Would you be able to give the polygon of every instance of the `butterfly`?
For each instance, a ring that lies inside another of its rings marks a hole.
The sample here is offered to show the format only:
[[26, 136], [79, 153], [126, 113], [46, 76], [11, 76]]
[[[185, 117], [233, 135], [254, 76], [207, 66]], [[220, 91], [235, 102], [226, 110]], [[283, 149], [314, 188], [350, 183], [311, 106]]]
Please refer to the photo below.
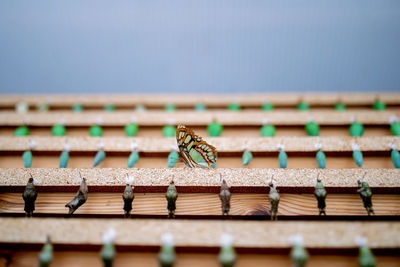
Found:
[[202, 140], [202, 138], [194, 133], [193, 131], [183, 125], [178, 125], [176, 132], [176, 136], [177, 142], [179, 149], [179, 153], [185, 164], [187, 166], [192, 168], [197, 167], [201, 167], [205, 168], [210, 167], [214, 167], [216, 163], [217, 157], [217, 152], [215, 147]]

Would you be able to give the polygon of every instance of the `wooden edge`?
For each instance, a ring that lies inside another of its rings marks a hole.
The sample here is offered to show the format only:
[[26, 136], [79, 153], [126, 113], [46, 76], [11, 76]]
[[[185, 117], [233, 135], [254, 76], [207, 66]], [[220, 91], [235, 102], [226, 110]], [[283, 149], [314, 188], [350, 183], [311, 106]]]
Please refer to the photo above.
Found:
[[[359, 146], [360, 151], [391, 151], [390, 144], [400, 147], [400, 137], [389, 136], [381, 137], [330, 137], [271, 137], [273, 138], [253, 137], [249, 138], [243, 137], [231, 137], [205, 138], [205, 140], [216, 148], [219, 153], [230, 152], [242, 153], [244, 147], [253, 152], [278, 152], [278, 145], [283, 145], [286, 152], [317, 152], [316, 145], [320, 144], [324, 152], [353, 152], [353, 143]], [[138, 152], [155, 153], [168, 153], [173, 149], [177, 149], [176, 138], [161, 138], [139, 137], [134, 138], [124, 137], [37, 137], [0, 137], [0, 151], [24, 151], [29, 149], [29, 143], [34, 142], [33, 151], [50, 151], [59, 152], [64, 150], [65, 144], [68, 144], [70, 151], [98, 151], [102, 145], [104, 152], [131, 152], [133, 143], [137, 145]]]
[[314, 188], [317, 176], [322, 180], [325, 187], [330, 188], [358, 188], [357, 180], [363, 178], [373, 188], [400, 188], [400, 169], [394, 169], [281, 169], [264, 169], [260, 168], [248, 169], [229, 168], [213, 169], [193, 169], [189, 168], [157, 169], [145, 168], [141, 169], [107, 168], [62, 169], [58, 168], [33, 168], [29, 169], [19, 168], [0, 168], [0, 187], [25, 186], [31, 174], [36, 178], [38, 186], [51, 186], [66, 187], [80, 184], [79, 172], [86, 179], [88, 186], [125, 186], [127, 174], [134, 177], [134, 186], [144, 186], [153, 187], [168, 186], [172, 178], [178, 187], [221, 187], [220, 176], [233, 188], [238, 187], [267, 187], [269, 179], [273, 176], [278, 188]]
[[48, 218], [44, 219], [34, 218], [0, 218], [0, 243], [19, 243], [30, 244], [44, 243], [48, 234], [54, 244], [77, 244], [98, 245], [102, 244], [102, 236], [108, 229], [112, 228], [117, 232], [115, 244], [125, 246], [160, 246], [162, 234], [169, 233], [173, 235], [175, 246], [180, 247], [220, 247], [220, 237], [226, 233], [233, 236], [233, 247], [244, 248], [291, 248], [291, 236], [301, 234], [304, 238], [304, 245], [308, 248], [356, 248], [355, 239], [360, 236], [367, 238], [369, 247], [373, 248], [398, 249], [400, 245], [400, 224], [388, 222], [313, 222], [301, 223], [297, 222], [233, 221], [197, 221], [175, 220], [128, 220], [112, 219], [108, 220], [88, 219], [58, 219]]
[[210, 106], [216, 106], [225, 105], [236, 102], [242, 105], [260, 105], [268, 101], [275, 105], [297, 105], [301, 100], [313, 105], [333, 105], [340, 101], [349, 105], [371, 105], [377, 98], [389, 104], [400, 104], [400, 93], [338, 93], [334, 94], [328, 93], [312, 93], [305, 93], [301, 94], [297, 93], [241, 94], [224, 95], [212, 94], [203, 95], [161, 94], [89, 94], [45, 95], [36, 94], [34, 95], [10, 95], [2, 94], [0, 100], [0, 106], [11, 106], [21, 101], [34, 105], [47, 102], [55, 106], [64, 106], [79, 103], [89, 106], [97, 106], [112, 103], [116, 105], [133, 105], [142, 104], [150, 106], [160, 105], [164, 105], [172, 103], [183, 106], [194, 105], [198, 103], [204, 103]]
[[226, 126], [261, 126], [265, 120], [271, 124], [284, 126], [291, 125], [304, 125], [311, 120], [323, 125], [350, 125], [353, 120], [369, 125], [384, 125], [389, 126], [389, 120], [395, 116], [400, 117], [400, 113], [391, 111], [376, 111], [372, 110], [360, 111], [345, 111], [341, 112], [333, 111], [275, 111], [271, 112], [255, 111], [244, 111], [239, 112], [225, 111], [206, 111], [202, 112], [190, 111], [177, 111], [173, 112], [159, 111], [135, 112], [122, 111], [108, 112], [85, 111], [84, 113], [76, 113], [68, 111], [64, 112], [53, 111], [48, 113], [32, 112], [21, 114], [9, 111], [4, 111], [0, 112], [0, 125], [5, 126], [18, 126], [26, 124], [32, 126], [51, 126], [61, 122], [68, 126], [88, 126], [93, 125], [101, 121], [103, 126], [115, 126], [122, 127], [133, 120], [141, 126], [161, 126], [169, 124], [180, 124], [201, 126], [205, 126], [215, 120]]

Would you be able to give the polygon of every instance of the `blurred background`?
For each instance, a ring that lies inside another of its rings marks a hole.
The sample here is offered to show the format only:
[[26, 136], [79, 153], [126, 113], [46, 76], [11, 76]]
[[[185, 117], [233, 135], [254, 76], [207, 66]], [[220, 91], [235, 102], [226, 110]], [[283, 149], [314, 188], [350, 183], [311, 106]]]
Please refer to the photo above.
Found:
[[400, 0], [372, 1], [368, 0], [350, 1], [322, 1], [318, 0], [298, 1], [219, 1], [213, 0], [191, 1], [95, 1], [0, 1], [0, 93], [130, 93], [169, 92], [173, 93], [286, 92], [295, 91], [306, 92], [332, 91], [336, 92], [359, 91], [395, 91], [400, 89]]

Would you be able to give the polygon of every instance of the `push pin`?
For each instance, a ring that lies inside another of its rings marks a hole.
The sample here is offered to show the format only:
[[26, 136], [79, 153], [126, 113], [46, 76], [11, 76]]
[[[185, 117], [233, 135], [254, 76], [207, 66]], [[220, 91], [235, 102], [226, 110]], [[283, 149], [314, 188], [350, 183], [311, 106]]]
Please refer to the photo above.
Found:
[[287, 166], [287, 159], [288, 157], [284, 149], [284, 145], [282, 144], [278, 144], [277, 146], [279, 153], [278, 159], [279, 159], [280, 168], [286, 168]]
[[269, 196], [270, 208], [271, 220], [277, 220], [278, 207], [280, 199], [280, 196], [277, 190], [276, 189], [276, 185], [274, 181], [273, 180], [273, 176], [272, 176], [271, 180], [267, 182], [270, 188]]
[[229, 190], [229, 187], [225, 180], [226, 179], [222, 179], [222, 175], [220, 174], [221, 187], [219, 195], [219, 197], [221, 201], [222, 215], [227, 215], [229, 214], [230, 206], [230, 202], [231, 194]]
[[81, 181], [80, 187], [73, 200], [72, 200], [64, 206], [69, 208], [69, 212], [68, 214], [72, 215], [77, 209], [85, 203], [88, 197], [88, 188], [86, 182], [86, 178], [82, 178], [80, 173], [79, 172]]
[[116, 236], [116, 231], [112, 228], [110, 228], [104, 233], [103, 238], [103, 242], [104, 244], [101, 251], [101, 257], [105, 267], [112, 267], [113, 265], [114, 260], [116, 256], [116, 252], [114, 244], [114, 240]]
[[48, 236], [47, 235], [47, 240], [40, 253], [38, 259], [38, 265], [41, 267], [48, 267], [52, 261], [53, 259], [53, 246], [51, 243], [50, 237]]
[[321, 180], [319, 179], [320, 173], [318, 173], [318, 176], [316, 181], [314, 194], [317, 199], [319, 212], [319, 215], [326, 215], [326, 210], [325, 212], [326, 204], [326, 197], [327, 193], [323, 185]]
[[130, 217], [130, 213], [132, 209], [132, 203], [134, 199], [134, 195], [132, 186], [134, 181], [134, 179], [131, 175], [130, 177], [127, 173], [126, 184], [126, 186], [123, 194], [122, 197], [124, 201], [124, 206], [123, 208], [125, 212], [125, 218], [126, 218]]
[[249, 164], [253, 157], [252, 153], [248, 150], [247, 145], [243, 146], [242, 163], [243, 166], [247, 166]]
[[168, 168], [173, 168], [178, 160], [179, 160], [179, 155], [177, 151], [176, 150], [176, 146], [174, 145], [171, 146], [171, 151], [168, 156]]
[[30, 174], [31, 176], [29, 179], [24, 191], [22, 195], [23, 198], [25, 203], [24, 209], [26, 217], [32, 217], [33, 213], [33, 212], [35, 209], [35, 202], [37, 198], [37, 193], [35, 189], [35, 185], [36, 181], [32, 176], [32, 174]]
[[133, 168], [138, 161], [139, 159], [139, 155], [137, 145], [136, 143], [131, 143], [131, 147], [132, 151], [128, 159], [128, 162], [127, 167], [129, 168]]
[[99, 147], [99, 149], [95, 156], [93, 163], [93, 167], [96, 167], [97, 166], [105, 159], [106, 155], [106, 154], [104, 150], [104, 146], [102, 142], [100, 142]]
[[176, 256], [174, 246], [174, 242], [173, 237], [171, 233], [166, 233], [162, 235], [162, 245], [161, 250], [158, 256], [159, 262], [161, 267], [171, 267], [175, 264], [176, 258]]
[[324, 169], [326, 168], [326, 157], [323, 151], [322, 150], [322, 145], [318, 143], [318, 144], [315, 145], [316, 151], [317, 149], [316, 157], [318, 165], [319, 168]]
[[360, 193], [360, 197], [362, 198], [364, 206], [367, 211], [368, 215], [369, 216], [374, 213], [372, 201], [372, 193], [369, 185], [364, 179], [366, 173], [365, 173], [362, 179], [358, 180], [358, 184], [360, 188], [356, 191]]
[[166, 194], [166, 198], [168, 203], [167, 207], [169, 214], [168, 212], [168, 217], [170, 218], [174, 218], [175, 216], [176, 205], [176, 201], [178, 197], [178, 194], [173, 180], [169, 183], [168, 189]]

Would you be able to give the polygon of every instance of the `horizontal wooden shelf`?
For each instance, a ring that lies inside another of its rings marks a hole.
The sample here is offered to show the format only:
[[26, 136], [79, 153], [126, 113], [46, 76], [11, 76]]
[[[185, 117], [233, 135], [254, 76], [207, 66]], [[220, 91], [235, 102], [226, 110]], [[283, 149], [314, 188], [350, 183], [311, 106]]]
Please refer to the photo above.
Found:
[[[381, 137], [331, 137], [274, 137], [270, 138], [256, 137], [247, 138], [245, 137], [224, 137], [204, 138], [208, 143], [216, 147], [217, 151], [221, 153], [229, 153], [231, 152], [242, 153], [245, 147], [252, 152], [277, 152], [279, 143], [284, 145], [285, 152], [317, 152], [315, 144], [321, 144], [324, 152], [353, 152], [352, 145], [356, 143], [359, 147], [360, 151], [392, 151], [388, 144], [392, 144], [400, 149], [400, 137], [389, 136]], [[131, 144], [136, 144], [138, 151], [149, 153], [169, 153], [173, 148], [178, 150], [175, 138], [129, 137], [44, 137], [36, 136], [34, 137], [0, 137], [0, 151], [23, 151], [27, 150], [29, 146], [29, 142], [34, 141], [35, 145], [32, 150], [37, 151], [63, 151], [66, 143], [70, 145], [70, 151], [98, 151], [101, 144], [105, 152], [132, 152]]]
[[141, 126], [161, 126], [169, 124], [180, 124], [201, 126], [205, 126], [215, 120], [226, 126], [261, 126], [264, 120], [271, 124], [280, 126], [297, 125], [304, 125], [311, 119], [322, 125], [350, 125], [353, 119], [366, 125], [384, 125], [389, 127], [389, 120], [394, 116], [400, 117], [400, 112], [367, 110], [363, 111], [326, 111], [322, 110], [316, 111], [274, 111], [270, 112], [260, 111], [248, 111], [244, 110], [239, 112], [225, 111], [205, 111], [201, 112], [193, 111], [176, 111], [172, 112], [162, 111], [130, 112], [126, 111], [104, 112], [106, 111], [86, 111], [82, 113], [77, 113], [70, 111], [53, 111], [45, 113], [37, 112], [30, 112], [25, 114], [21, 114], [11, 111], [0, 111], [0, 126], [19, 126], [25, 124], [32, 126], [51, 126], [61, 121], [67, 126], [88, 126], [96, 124], [100, 120], [103, 126], [122, 127], [133, 120]]
[[[179, 217], [221, 217], [221, 204], [218, 194], [207, 193], [199, 194], [180, 193], [178, 197], [175, 215]], [[83, 215], [92, 217], [101, 216], [123, 217], [123, 209], [122, 190], [118, 193], [89, 193], [87, 202], [75, 212], [75, 216]], [[243, 216], [251, 217], [270, 216], [268, 194], [232, 194], [230, 216], [239, 217]], [[311, 194], [280, 194], [278, 216], [319, 216], [316, 198]], [[323, 219], [328, 219], [332, 216], [368, 216], [358, 193], [352, 194], [328, 194], [326, 201], [327, 206], [326, 210], [327, 216]], [[162, 217], [167, 218], [168, 213], [165, 193], [135, 193], [132, 215]], [[66, 215], [68, 210], [65, 206], [73, 197], [75, 193], [39, 193], [35, 205], [36, 209], [34, 215], [50, 216], [55, 215]], [[375, 216], [400, 216], [400, 195], [377, 194], [372, 197]], [[0, 211], [3, 215], [12, 214], [24, 214], [24, 202], [20, 193], [0, 193]]]
[[400, 94], [396, 93], [363, 93], [307, 93], [301, 94], [297, 93], [255, 94], [239, 94], [227, 95], [209, 94], [205, 95], [160, 94], [82, 94], [48, 95], [50, 94], [42, 95], [37, 94], [33, 95], [3, 95], [0, 99], [0, 106], [12, 106], [21, 101], [27, 102], [28, 104], [35, 105], [45, 102], [49, 102], [53, 106], [65, 106], [80, 103], [86, 106], [97, 106], [112, 103], [119, 106], [123, 105], [126, 106], [141, 104], [148, 106], [160, 106], [172, 103], [182, 106], [194, 105], [198, 103], [203, 103], [209, 106], [216, 106], [227, 105], [233, 102], [237, 102], [243, 105], [261, 105], [265, 102], [268, 101], [275, 105], [297, 105], [301, 100], [313, 105], [333, 105], [340, 101], [345, 104], [352, 105], [371, 105], [377, 98], [388, 104], [400, 104]]
[[321, 173], [319, 177], [327, 189], [331, 188], [333, 192], [346, 192], [351, 193], [356, 192], [358, 187], [357, 180], [365, 175], [365, 179], [373, 189], [374, 193], [381, 192], [399, 192], [400, 184], [400, 169], [288, 169], [264, 169], [260, 168], [248, 169], [231, 168], [209, 169], [174, 168], [170, 169], [164, 168], [156, 169], [146, 168], [140, 169], [110, 168], [85, 168], [81, 169], [37, 168], [26, 169], [22, 168], [1, 168], [0, 173], [0, 188], [4, 192], [20, 189], [26, 186], [27, 181], [31, 174], [36, 178], [38, 187], [55, 188], [60, 192], [67, 192], [76, 191], [76, 186], [80, 184], [79, 171], [86, 179], [90, 190], [95, 191], [110, 192], [119, 191], [124, 187], [127, 174], [134, 177], [135, 190], [142, 192], [165, 192], [167, 185], [173, 179], [180, 192], [219, 192], [221, 175], [231, 187], [232, 192], [254, 192], [257, 188], [261, 192], [267, 192], [267, 183], [273, 174], [274, 179], [280, 192], [295, 192], [308, 193], [313, 192], [317, 175]]
[[169, 232], [173, 235], [176, 247], [219, 247], [221, 235], [225, 233], [231, 234], [233, 238], [233, 245], [238, 248], [291, 248], [290, 237], [301, 233], [304, 237], [304, 245], [308, 248], [331, 249], [351, 249], [356, 248], [355, 240], [359, 235], [368, 238], [368, 245], [374, 249], [400, 249], [400, 239], [395, 237], [400, 236], [400, 224], [396, 222], [293, 222], [285, 221], [276, 222], [256, 221], [212, 221], [204, 220], [200, 221], [186, 220], [144, 220], [140, 219], [132, 220], [117, 219], [103, 220], [96, 219], [24, 218], [8, 218], [2, 217], [0, 221], [0, 244], [37, 244], [44, 243], [48, 234], [54, 244], [81, 245], [102, 245], [102, 235], [110, 228], [114, 228], [117, 232], [115, 244], [119, 246], [137, 246], [158, 247], [161, 243], [161, 236], [165, 233]]

